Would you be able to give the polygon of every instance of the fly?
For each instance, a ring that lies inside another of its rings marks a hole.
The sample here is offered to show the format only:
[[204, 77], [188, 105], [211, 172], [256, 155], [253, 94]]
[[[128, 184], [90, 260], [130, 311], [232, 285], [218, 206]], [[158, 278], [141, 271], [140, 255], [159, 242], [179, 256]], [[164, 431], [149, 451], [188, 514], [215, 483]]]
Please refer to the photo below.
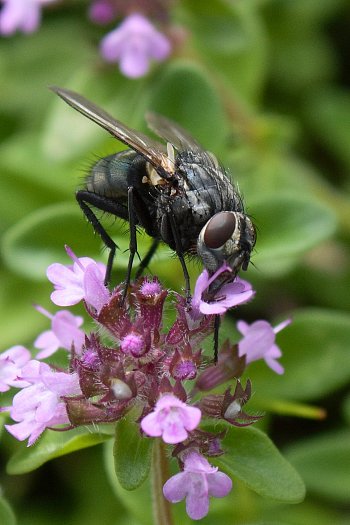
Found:
[[[129, 256], [124, 297], [130, 283], [134, 258], [137, 251], [136, 227], [142, 227], [154, 241], [140, 264], [135, 277], [140, 276], [149, 263], [161, 241], [177, 253], [184, 274], [186, 297], [190, 299], [190, 281], [185, 259], [186, 254], [197, 255], [211, 276], [225, 262], [231, 269], [228, 275], [223, 274], [211, 286], [209, 294], [213, 295], [219, 291], [223, 283], [233, 279], [241, 268], [246, 271], [256, 239], [256, 230], [250, 218], [245, 212], [242, 199], [225, 172], [212, 154], [204, 150], [192, 136], [177, 124], [162, 116], [152, 113], [146, 115], [148, 126], [155, 134], [164, 140], [164, 144], [128, 127], [82, 96], [70, 90], [54, 87], [53, 91], [72, 107], [96, 123], [130, 148], [124, 151], [100, 159], [92, 168], [85, 182], [85, 187], [76, 192], [76, 198], [85, 216], [109, 250], [105, 279], [105, 284], [109, 283], [117, 246], [95, 214], [94, 208], [128, 221], [130, 227]], [[218, 331], [219, 320], [214, 324]], [[217, 332], [214, 338], [217, 342]]]

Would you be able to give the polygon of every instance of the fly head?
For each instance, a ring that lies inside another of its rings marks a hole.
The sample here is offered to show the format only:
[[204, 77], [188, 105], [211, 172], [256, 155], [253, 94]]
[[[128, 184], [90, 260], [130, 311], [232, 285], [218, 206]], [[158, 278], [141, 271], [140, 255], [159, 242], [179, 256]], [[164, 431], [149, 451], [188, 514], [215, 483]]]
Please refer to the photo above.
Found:
[[197, 244], [197, 253], [202, 260], [205, 267], [212, 275], [225, 261], [232, 271], [231, 278], [236, 276], [240, 269], [246, 270], [249, 264], [251, 252], [256, 242], [256, 229], [250, 218], [242, 212], [228, 211], [220, 211], [210, 218], [202, 229], [199, 236]]

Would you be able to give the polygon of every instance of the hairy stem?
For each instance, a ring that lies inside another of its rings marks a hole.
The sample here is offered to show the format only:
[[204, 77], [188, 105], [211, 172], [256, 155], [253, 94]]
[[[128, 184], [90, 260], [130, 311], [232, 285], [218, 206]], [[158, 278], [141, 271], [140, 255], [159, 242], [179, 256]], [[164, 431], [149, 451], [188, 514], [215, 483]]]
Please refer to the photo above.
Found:
[[173, 521], [170, 508], [170, 504], [163, 496], [162, 488], [165, 482], [169, 477], [168, 460], [165, 453], [165, 446], [161, 440], [156, 439], [153, 447], [152, 470], [152, 485], [153, 509], [154, 525], [173, 525]]

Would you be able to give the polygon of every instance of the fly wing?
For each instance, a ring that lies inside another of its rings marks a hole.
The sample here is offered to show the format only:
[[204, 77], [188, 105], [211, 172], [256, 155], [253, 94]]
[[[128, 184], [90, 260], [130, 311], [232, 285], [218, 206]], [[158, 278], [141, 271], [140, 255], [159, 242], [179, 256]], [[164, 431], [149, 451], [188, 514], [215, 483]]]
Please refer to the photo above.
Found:
[[184, 129], [176, 123], [165, 117], [149, 111], [146, 115], [146, 120], [150, 129], [160, 137], [171, 143], [178, 151], [189, 151], [201, 153], [205, 152], [200, 144]]
[[108, 113], [81, 95], [73, 91], [53, 86], [50, 89], [58, 95], [69, 105], [85, 116], [99, 125], [119, 140], [139, 153], [149, 162], [153, 165], [161, 177], [168, 178], [172, 175], [169, 172], [169, 161], [166, 148], [163, 144], [153, 140], [143, 133], [136, 131], [117, 120]]

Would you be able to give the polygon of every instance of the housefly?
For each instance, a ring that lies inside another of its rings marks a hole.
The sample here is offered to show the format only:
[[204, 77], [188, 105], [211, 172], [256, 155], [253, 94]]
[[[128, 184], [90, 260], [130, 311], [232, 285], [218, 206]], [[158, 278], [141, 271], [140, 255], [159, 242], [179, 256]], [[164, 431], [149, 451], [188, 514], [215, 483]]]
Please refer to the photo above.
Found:
[[153, 240], [151, 247], [140, 263], [136, 276], [140, 276], [149, 263], [161, 240], [177, 253], [183, 271], [187, 298], [190, 298], [190, 282], [184, 255], [197, 255], [211, 275], [225, 262], [233, 270], [227, 275], [222, 274], [211, 286], [212, 296], [219, 290], [223, 283], [233, 279], [239, 270], [247, 268], [256, 238], [255, 228], [250, 218], [246, 215], [241, 197], [224, 170], [212, 154], [204, 150], [190, 134], [175, 123], [162, 116], [152, 113], [146, 115], [147, 124], [153, 132], [164, 140], [164, 144], [128, 127], [82, 96], [70, 90], [54, 87], [51, 89], [68, 104], [103, 128], [116, 138], [131, 148], [101, 159], [93, 166], [85, 181], [85, 187], [76, 192], [76, 198], [87, 219], [109, 250], [105, 281], [109, 283], [117, 245], [109, 235], [95, 214], [94, 209], [98, 209], [128, 221], [130, 226], [129, 259], [126, 277], [125, 294], [130, 282], [134, 257], [137, 252], [136, 227], [142, 227]]

